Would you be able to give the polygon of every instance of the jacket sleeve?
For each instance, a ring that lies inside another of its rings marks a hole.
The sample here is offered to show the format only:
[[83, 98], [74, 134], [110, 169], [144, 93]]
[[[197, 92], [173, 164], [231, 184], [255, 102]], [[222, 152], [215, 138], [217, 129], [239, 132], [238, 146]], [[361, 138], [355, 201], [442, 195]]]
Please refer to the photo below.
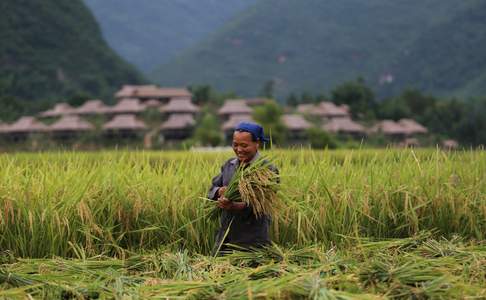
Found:
[[212, 184], [209, 190], [208, 194], [208, 198], [212, 200], [217, 200], [218, 196], [218, 192], [219, 188], [223, 186], [223, 170], [224, 166], [223, 166], [220, 173], [212, 179]]

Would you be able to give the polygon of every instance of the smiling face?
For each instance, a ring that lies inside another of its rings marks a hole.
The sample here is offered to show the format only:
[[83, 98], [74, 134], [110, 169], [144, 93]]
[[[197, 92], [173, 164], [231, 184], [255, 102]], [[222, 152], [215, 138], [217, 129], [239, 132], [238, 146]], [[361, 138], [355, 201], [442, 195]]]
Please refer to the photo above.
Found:
[[242, 132], [234, 131], [233, 138], [232, 147], [239, 161], [245, 163], [251, 161], [256, 154], [258, 150], [260, 143], [257, 141], [253, 141], [251, 133], [247, 132]]

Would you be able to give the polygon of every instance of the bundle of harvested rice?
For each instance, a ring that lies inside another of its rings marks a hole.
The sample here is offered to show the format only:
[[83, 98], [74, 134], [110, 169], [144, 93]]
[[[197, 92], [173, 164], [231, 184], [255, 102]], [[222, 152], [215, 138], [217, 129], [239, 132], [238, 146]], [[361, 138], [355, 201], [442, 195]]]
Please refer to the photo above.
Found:
[[239, 202], [241, 201], [251, 208], [255, 216], [259, 218], [265, 215], [272, 216], [278, 211], [278, 204], [277, 189], [279, 181], [279, 175], [271, 166], [268, 159], [260, 158], [249, 165], [240, 165], [236, 172], [232, 178], [225, 193], [225, 197], [231, 201]]

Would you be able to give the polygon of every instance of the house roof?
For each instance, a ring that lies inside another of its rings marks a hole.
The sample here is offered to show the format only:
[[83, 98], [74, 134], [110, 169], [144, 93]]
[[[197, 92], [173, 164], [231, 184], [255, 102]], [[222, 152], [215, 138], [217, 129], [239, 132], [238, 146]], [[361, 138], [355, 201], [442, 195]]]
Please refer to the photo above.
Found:
[[450, 139], [445, 139], [447, 140], [443, 140], [441, 144], [442, 144], [442, 146], [446, 148], [453, 149], [457, 148], [459, 145], [459, 144], [456, 140]]
[[398, 123], [407, 130], [409, 134], [424, 134], [428, 132], [428, 129], [423, 126], [414, 120], [412, 119], [400, 119]]
[[84, 131], [93, 130], [94, 126], [88, 122], [82, 120], [79, 116], [75, 115], [67, 115], [69, 116], [64, 116], [59, 120], [49, 126], [48, 130], [51, 131]]
[[47, 127], [46, 125], [40, 122], [36, 119], [34, 117], [28, 116], [24, 116], [19, 119], [11, 125], [7, 125], [4, 129], [5, 134], [6, 133], [22, 133], [37, 132], [41, 132], [46, 131]]
[[349, 107], [345, 105], [338, 106], [331, 102], [321, 102], [318, 104], [301, 104], [297, 106], [297, 112], [305, 114], [315, 115], [316, 116], [332, 118], [335, 117], [349, 117]]
[[155, 85], [124, 85], [115, 95], [116, 98], [157, 98], [155, 99], [164, 98], [183, 97], [187, 97], [191, 98], [192, 94], [185, 88], [162, 88]]
[[147, 128], [144, 122], [141, 121], [137, 119], [135, 115], [131, 114], [120, 114], [122, 115], [117, 115], [110, 121], [104, 124], [103, 127], [104, 130], [142, 130]]
[[168, 120], [163, 123], [160, 127], [163, 130], [184, 129], [192, 127], [195, 125], [195, 121], [193, 115], [191, 114], [174, 114], [169, 116]]
[[244, 99], [230, 99], [225, 101], [224, 105], [218, 110], [218, 114], [221, 115], [242, 114], [251, 114], [253, 109], [249, 107]]
[[286, 114], [282, 116], [282, 120], [284, 124], [288, 129], [293, 130], [304, 130], [308, 129], [312, 127], [311, 123], [304, 119], [302, 115], [294, 114]]
[[346, 106], [338, 106], [331, 102], [321, 102], [318, 107], [318, 112], [325, 116], [332, 117], [345, 117], [349, 116], [349, 111], [348, 113], [349, 108]]
[[75, 109], [75, 113], [78, 114], [102, 114], [106, 113], [109, 108], [109, 107], [104, 104], [102, 100], [95, 99], [93, 100], [89, 100], [79, 107]]
[[409, 131], [403, 126], [399, 123], [392, 120], [382, 120], [376, 124], [371, 128], [371, 132], [381, 132], [386, 135], [405, 135], [409, 134]]
[[41, 118], [42, 117], [56, 117], [75, 113], [76, 110], [73, 107], [66, 103], [57, 103], [53, 108], [46, 111], [40, 113]]
[[150, 99], [148, 100], [143, 102], [144, 105], [148, 108], [157, 108], [161, 106], [161, 104], [162, 104], [160, 100], [156, 99]]
[[192, 103], [191, 99], [189, 98], [172, 98], [169, 102], [169, 103], [165, 105], [160, 108], [160, 111], [164, 113], [195, 113], [199, 112], [200, 108]]
[[311, 112], [316, 109], [316, 105], [315, 104], [311, 104], [305, 103], [306, 104], [301, 104], [297, 105], [297, 112], [304, 114], [307, 114]]
[[106, 110], [108, 111], [107, 112], [116, 114], [133, 113], [138, 113], [143, 111], [147, 108], [146, 107], [139, 99], [131, 98], [120, 99], [119, 102], [115, 105]]
[[255, 122], [250, 114], [239, 114], [237, 115], [231, 115], [229, 119], [222, 125], [222, 129], [225, 131], [232, 130], [234, 130], [239, 123], [242, 122]]
[[360, 124], [355, 122], [349, 118], [333, 118], [325, 124], [324, 124], [322, 128], [326, 131], [334, 133], [365, 133], [365, 128]]

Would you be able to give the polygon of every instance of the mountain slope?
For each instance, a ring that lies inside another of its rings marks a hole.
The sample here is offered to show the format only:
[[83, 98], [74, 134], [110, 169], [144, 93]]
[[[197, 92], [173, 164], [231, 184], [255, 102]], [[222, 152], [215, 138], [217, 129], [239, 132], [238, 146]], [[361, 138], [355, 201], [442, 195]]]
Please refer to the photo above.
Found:
[[95, 20], [89, 11], [80, 0], [61, 1], [51, 0], [36, 1], [20, 0], [3, 0], [0, 4], [2, 15], [0, 19], [0, 95], [8, 95], [30, 100], [41, 99], [53, 99], [72, 96], [80, 92], [86, 92], [95, 97], [110, 97], [115, 89], [125, 83], [134, 83], [143, 82], [142, 76], [130, 65], [117, 56], [105, 43]]
[[472, 0], [459, 1], [451, 0], [414, 0], [400, 1], [378, 0], [365, 1], [357, 0], [309, 0], [305, 1], [287, 0], [262, 0], [254, 7], [248, 10], [233, 22], [207, 40], [182, 54], [173, 61], [156, 69], [152, 76], [153, 80], [165, 85], [182, 84], [199, 84], [208, 83], [225, 90], [233, 90], [242, 95], [255, 95], [267, 80], [274, 80], [277, 95], [284, 96], [291, 92], [308, 91], [319, 92], [327, 90], [340, 83], [361, 76], [380, 92], [385, 89], [380, 85], [380, 79], [385, 78], [403, 55], [414, 49], [423, 31], [445, 22], [477, 2]]
[[157, 1], [151, 0], [83, 0], [91, 9], [96, 17], [109, 44], [125, 58], [143, 70], [151, 70], [157, 66], [170, 60], [181, 50], [193, 45], [221, 26], [232, 17], [243, 9], [252, 5], [257, 0], [227, 0], [223, 1], [211, 0], [161, 0]]
[[392, 92], [396, 92], [406, 86], [417, 88], [438, 94], [451, 94], [463, 96], [474, 95], [486, 95], [486, 29], [486, 1], [477, 1], [475, 4], [450, 19], [427, 30], [415, 41], [414, 45], [406, 54], [401, 56], [390, 70], [396, 79], [394, 83], [387, 88]]

